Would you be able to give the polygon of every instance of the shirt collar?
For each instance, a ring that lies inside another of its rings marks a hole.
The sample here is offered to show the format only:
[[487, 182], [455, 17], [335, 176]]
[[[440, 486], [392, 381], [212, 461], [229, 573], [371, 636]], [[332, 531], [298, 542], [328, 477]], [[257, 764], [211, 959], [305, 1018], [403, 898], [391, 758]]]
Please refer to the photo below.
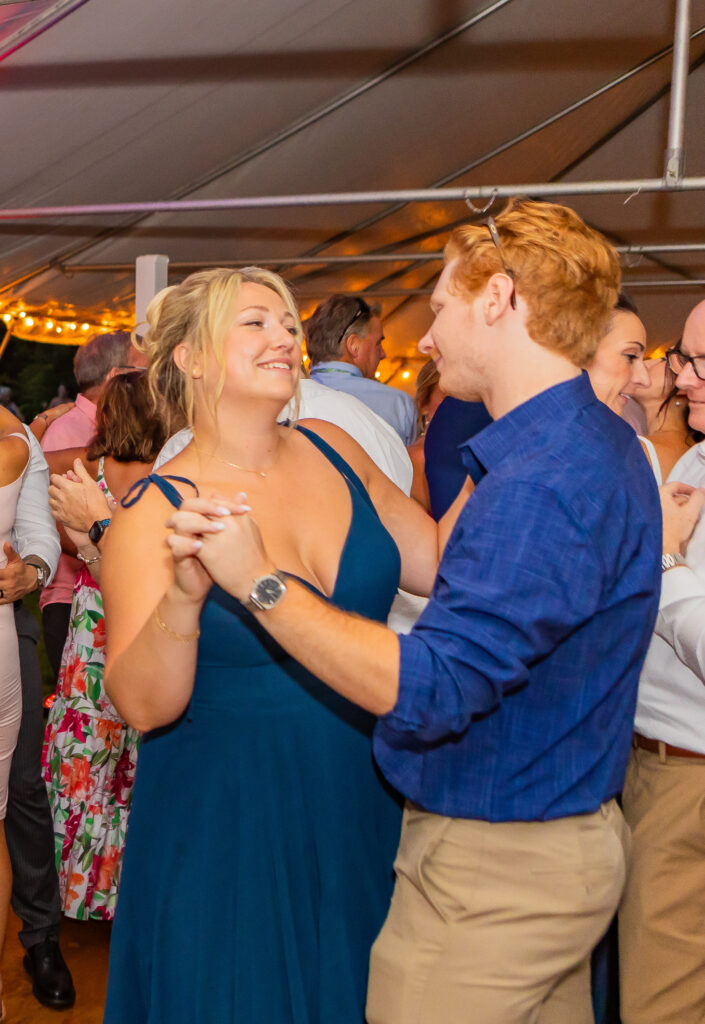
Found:
[[75, 407], [79, 410], [93, 423], [96, 421], [97, 405], [81, 394], [78, 394], [75, 400]]
[[475, 467], [476, 459], [488, 472], [513, 451], [528, 431], [535, 426], [547, 426], [574, 414], [576, 409], [598, 401], [593, 392], [587, 372], [583, 371], [581, 375], [547, 389], [523, 403], [486, 427], [460, 446], [462, 460], [468, 470]]
[[362, 377], [363, 375], [361, 370], [353, 364], [341, 361], [327, 361], [315, 364], [311, 369], [311, 375], [314, 376], [319, 373], [325, 373], [338, 372], [353, 376]]

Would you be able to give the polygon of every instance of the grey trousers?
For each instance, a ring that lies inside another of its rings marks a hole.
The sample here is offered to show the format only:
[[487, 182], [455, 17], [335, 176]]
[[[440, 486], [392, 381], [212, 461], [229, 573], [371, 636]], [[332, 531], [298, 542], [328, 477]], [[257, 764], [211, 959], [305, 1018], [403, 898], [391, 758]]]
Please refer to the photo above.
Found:
[[24, 947], [28, 948], [57, 932], [61, 914], [58, 878], [55, 865], [53, 824], [45, 784], [41, 776], [41, 755], [44, 733], [44, 726], [41, 676], [36, 647], [39, 637], [39, 626], [33, 615], [18, 602], [15, 606], [15, 620], [18, 634], [22, 690], [22, 719], [16, 748], [13, 757], [9, 781], [9, 796], [5, 826], [6, 837], [13, 873], [11, 905], [24, 926], [18, 935]]

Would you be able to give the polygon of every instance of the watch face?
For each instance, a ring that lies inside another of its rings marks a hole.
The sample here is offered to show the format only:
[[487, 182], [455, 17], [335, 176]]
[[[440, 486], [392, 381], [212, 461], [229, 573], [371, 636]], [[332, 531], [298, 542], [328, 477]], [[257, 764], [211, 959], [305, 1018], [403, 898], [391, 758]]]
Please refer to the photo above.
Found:
[[277, 577], [271, 576], [267, 576], [258, 581], [254, 589], [254, 596], [259, 603], [266, 607], [272, 607], [279, 600], [283, 593], [285, 588], [281, 581]]
[[97, 521], [93, 523], [88, 532], [89, 538], [93, 544], [97, 544], [101, 539], [110, 520], [105, 520], [103, 521]]

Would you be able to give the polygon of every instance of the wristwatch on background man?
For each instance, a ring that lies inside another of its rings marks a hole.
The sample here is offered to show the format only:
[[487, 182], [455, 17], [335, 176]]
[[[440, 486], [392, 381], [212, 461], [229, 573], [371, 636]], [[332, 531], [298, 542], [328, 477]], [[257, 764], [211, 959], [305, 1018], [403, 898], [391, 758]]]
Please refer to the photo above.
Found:
[[91, 526], [88, 532], [89, 538], [94, 545], [98, 545], [111, 521], [110, 517], [102, 520], [96, 520]]
[[45, 562], [39, 556], [29, 555], [23, 559], [26, 565], [30, 565], [36, 569], [37, 575], [37, 589], [43, 589], [48, 583], [51, 573], [49, 568]]
[[662, 556], [662, 563], [661, 561], [662, 572], [665, 572], [671, 569], [683, 565], [687, 565], [686, 560], [682, 554], [678, 553], [664, 553]]

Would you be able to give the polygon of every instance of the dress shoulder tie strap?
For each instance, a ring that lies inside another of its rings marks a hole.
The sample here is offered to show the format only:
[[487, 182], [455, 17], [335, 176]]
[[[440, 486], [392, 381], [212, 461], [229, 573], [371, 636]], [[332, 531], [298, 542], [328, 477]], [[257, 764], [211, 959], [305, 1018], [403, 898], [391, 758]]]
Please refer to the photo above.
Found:
[[154, 484], [163, 495], [175, 508], [179, 508], [184, 500], [182, 495], [172, 482], [182, 483], [194, 489], [196, 497], [200, 496], [196, 484], [188, 479], [179, 476], [161, 475], [153, 473], [135, 482], [121, 501], [122, 507], [129, 508], [140, 500], [148, 488], [150, 484]]

